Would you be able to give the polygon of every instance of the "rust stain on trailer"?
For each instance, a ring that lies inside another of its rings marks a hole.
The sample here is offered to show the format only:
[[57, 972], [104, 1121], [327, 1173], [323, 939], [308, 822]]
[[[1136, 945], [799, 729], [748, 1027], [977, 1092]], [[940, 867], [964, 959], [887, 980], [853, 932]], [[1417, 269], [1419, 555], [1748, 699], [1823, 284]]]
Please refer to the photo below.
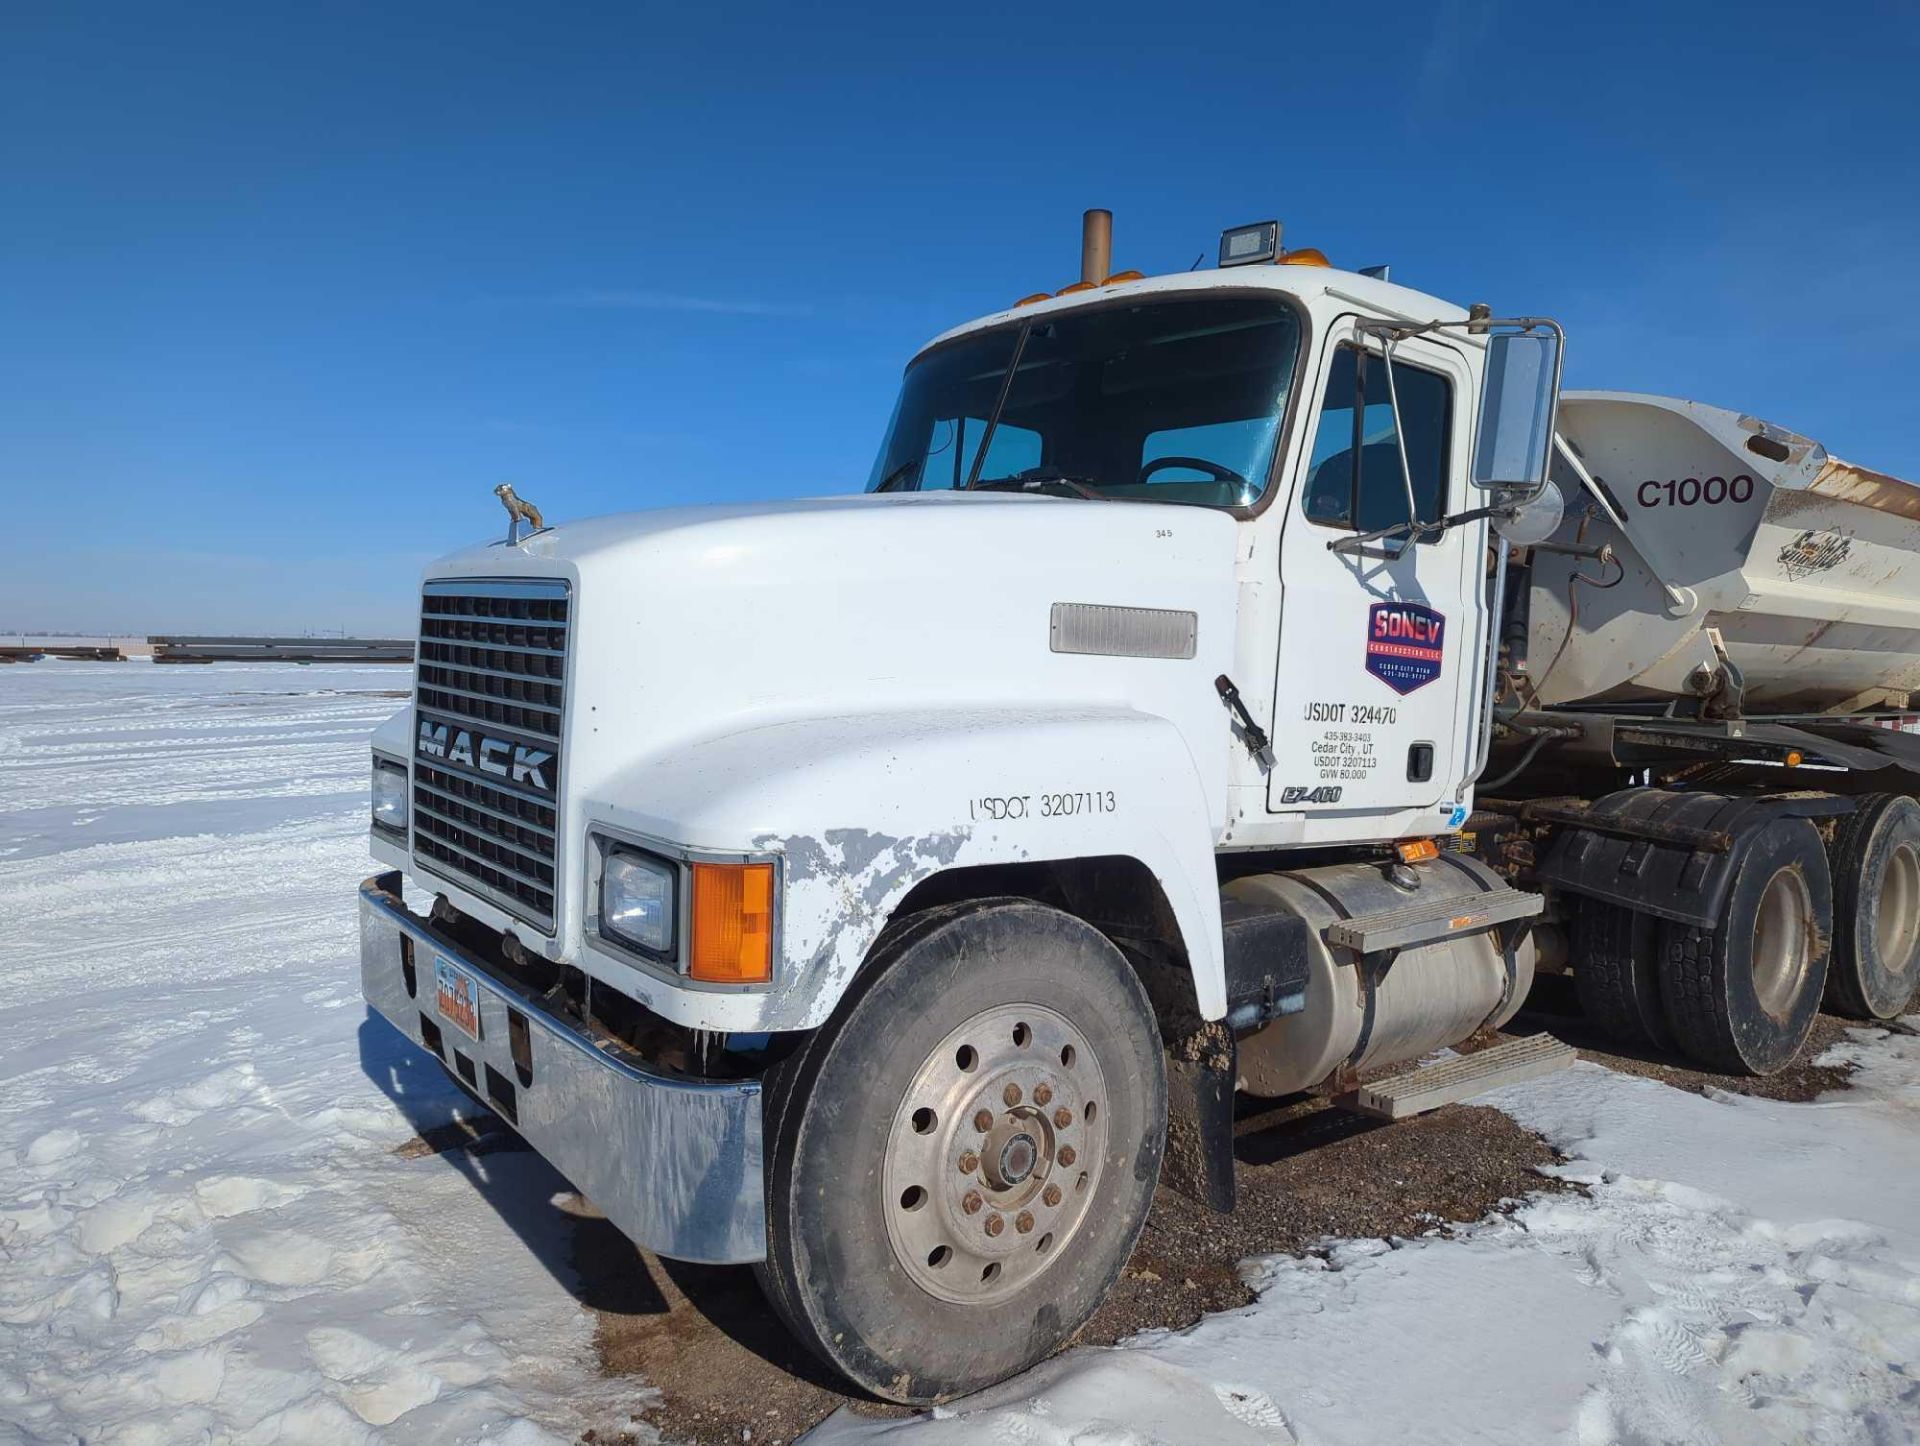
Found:
[[1829, 457], [1805, 492], [1896, 515], [1920, 522], [1920, 487], [1891, 475], [1856, 466], [1837, 458]]
[[1818, 645], [1821, 641], [1842, 619], [1833, 618], [1820, 623], [1789, 656], [1788, 662], [1796, 660], [1804, 653]]

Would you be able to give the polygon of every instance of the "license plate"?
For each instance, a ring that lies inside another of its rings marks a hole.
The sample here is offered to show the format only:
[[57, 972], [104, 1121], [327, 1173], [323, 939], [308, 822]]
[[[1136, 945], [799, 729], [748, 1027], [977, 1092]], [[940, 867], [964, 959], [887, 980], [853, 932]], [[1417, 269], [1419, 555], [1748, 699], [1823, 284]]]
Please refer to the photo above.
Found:
[[472, 977], [445, 959], [435, 957], [436, 1004], [442, 1019], [476, 1042], [480, 1039], [481, 1031], [477, 987]]

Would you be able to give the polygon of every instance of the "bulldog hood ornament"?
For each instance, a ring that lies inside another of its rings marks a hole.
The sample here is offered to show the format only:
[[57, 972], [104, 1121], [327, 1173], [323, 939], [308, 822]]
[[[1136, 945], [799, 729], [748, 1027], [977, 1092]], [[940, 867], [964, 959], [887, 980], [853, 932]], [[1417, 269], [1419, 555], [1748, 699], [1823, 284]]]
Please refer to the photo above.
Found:
[[520, 527], [523, 521], [531, 528], [529, 535], [546, 529], [540, 510], [533, 504], [517, 496], [511, 483], [503, 482], [494, 488], [494, 494], [506, 509], [509, 515], [509, 528], [505, 543], [510, 546], [518, 545], [521, 540]]

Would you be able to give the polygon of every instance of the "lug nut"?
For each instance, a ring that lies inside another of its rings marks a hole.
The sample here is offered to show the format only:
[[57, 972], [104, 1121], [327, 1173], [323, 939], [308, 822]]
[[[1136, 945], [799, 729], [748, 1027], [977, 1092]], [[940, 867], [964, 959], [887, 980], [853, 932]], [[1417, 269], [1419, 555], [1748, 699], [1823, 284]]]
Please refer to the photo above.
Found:
[[979, 1164], [979, 1156], [974, 1152], [970, 1150], [965, 1152], [959, 1157], [958, 1166], [961, 1173], [970, 1175], [977, 1171]]
[[1005, 1223], [1004, 1217], [997, 1213], [988, 1215], [984, 1223], [985, 1233], [990, 1237], [997, 1237], [1003, 1232]]
[[1053, 1114], [1053, 1121], [1056, 1127], [1064, 1129], [1071, 1125], [1073, 1118], [1072, 1111], [1062, 1106]]
[[1060, 1204], [1062, 1197], [1062, 1192], [1057, 1184], [1048, 1184], [1044, 1189], [1042, 1197], [1044, 1203], [1049, 1207], [1055, 1207]]
[[1057, 1157], [1061, 1166], [1070, 1166], [1074, 1164], [1077, 1157], [1075, 1149], [1070, 1145], [1063, 1145], [1058, 1150]]
[[1034, 1088], [1033, 1101], [1035, 1105], [1044, 1107], [1052, 1101], [1053, 1093], [1050, 1086], [1044, 1082]]
[[1015, 1223], [1016, 1230], [1021, 1234], [1029, 1233], [1034, 1227], [1034, 1218], [1030, 1211], [1023, 1210], [1016, 1216]]
[[1022, 1091], [1018, 1084], [1009, 1082], [1003, 1092], [1003, 1100], [1009, 1108], [1016, 1106], [1022, 1101]]
[[963, 1212], [969, 1215], [977, 1214], [983, 1206], [983, 1198], [978, 1191], [968, 1191], [961, 1200], [961, 1207]]
[[974, 1126], [977, 1131], [984, 1134], [992, 1130], [993, 1118], [989, 1111], [982, 1109], [976, 1113], [973, 1119]]

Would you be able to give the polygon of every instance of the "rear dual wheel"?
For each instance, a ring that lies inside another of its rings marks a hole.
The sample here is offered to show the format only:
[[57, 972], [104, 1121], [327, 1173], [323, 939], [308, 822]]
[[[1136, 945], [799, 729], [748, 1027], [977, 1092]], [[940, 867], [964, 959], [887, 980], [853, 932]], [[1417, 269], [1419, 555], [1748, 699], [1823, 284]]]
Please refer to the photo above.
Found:
[[1828, 847], [1834, 894], [1833, 963], [1826, 989], [1827, 1006], [1840, 1015], [1863, 1020], [1888, 1020], [1902, 1014], [1912, 1005], [1920, 979], [1920, 804], [1905, 795], [1877, 794], [1859, 798], [1855, 813], [1839, 819]]
[[1773, 1074], [1792, 1062], [1812, 1029], [1827, 979], [1834, 910], [1827, 856], [1818, 831], [1808, 819], [1782, 818], [1771, 823], [1747, 849], [1734, 876], [1717, 930], [1709, 931], [1670, 922], [1660, 927], [1660, 977], [1666, 1019], [1678, 1046], [1696, 1062], [1721, 1072], [1757, 1075]]
[[[1792, 1063], [1809, 1034], [1828, 985], [1829, 940], [1835, 937], [1835, 890], [1820, 834], [1807, 819], [1783, 818], [1770, 823], [1745, 851], [1715, 927], [1711, 930], [1670, 922], [1597, 900], [1583, 900], [1573, 922], [1574, 980], [1586, 1014], [1621, 1043], [1642, 1048], [1677, 1049], [1705, 1068], [1734, 1074], [1769, 1075]], [[1915, 810], [1914, 890], [1920, 897], [1920, 809]]]
[[1660, 987], [1659, 921], [1651, 916], [1595, 899], [1582, 899], [1571, 925], [1575, 988], [1586, 1016], [1612, 1038], [1630, 1046], [1665, 1050], [1674, 1047]]
[[1103, 1299], [1137, 1239], [1157, 1182], [1166, 1129], [1164, 1061], [1152, 1008], [1130, 963], [1108, 939], [1077, 918], [1024, 900], [961, 903], [914, 917], [882, 943], [838, 1014], [767, 1081], [769, 1255], [758, 1271], [767, 1297], [795, 1335], [860, 1386], [887, 1399], [924, 1405], [981, 1388], [1039, 1361], [1077, 1329]]

